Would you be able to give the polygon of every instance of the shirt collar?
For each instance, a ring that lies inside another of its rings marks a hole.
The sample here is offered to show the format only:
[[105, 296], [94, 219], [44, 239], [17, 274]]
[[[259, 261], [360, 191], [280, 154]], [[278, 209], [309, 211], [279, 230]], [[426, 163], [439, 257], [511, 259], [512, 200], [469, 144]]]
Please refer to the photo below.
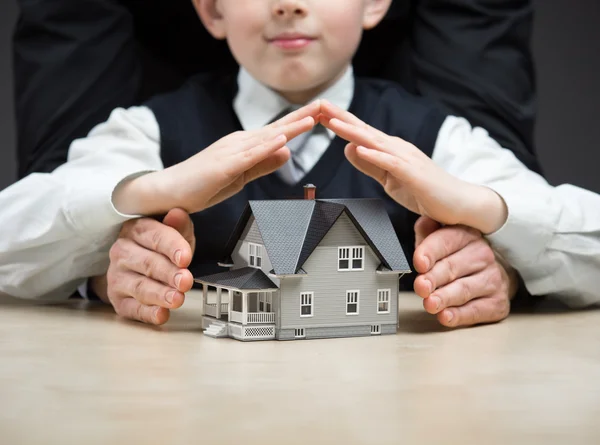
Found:
[[[242, 66], [238, 74], [238, 92], [234, 100], [234, 109], [244, 130], [248, 131], [260, 128], [266, 125], [278, 114], [289, 107], [298, 107], [291, 104], [277, 93], [251, 76]], [[351, 64], [341, 78], [334, 84], [313, 99], [325, 99], [344, 110], [349, 109], [354, 93], [354, 82], [353, 69]], [[328, 130], [329, 137], [334, 138], [334, 133]]]

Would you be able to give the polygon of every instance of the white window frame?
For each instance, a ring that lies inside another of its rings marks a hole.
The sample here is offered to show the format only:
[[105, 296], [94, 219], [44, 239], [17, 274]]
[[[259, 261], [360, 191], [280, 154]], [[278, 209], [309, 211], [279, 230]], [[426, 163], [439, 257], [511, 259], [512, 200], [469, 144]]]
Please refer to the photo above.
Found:
[[[342, 246], [338, 248], [338, 254], [337, 265], [338, 271], [360, 271], [364, 270], [365, 258], [365, 246]], [[339, 262], [343, 260], [348, 260], [348, 268], [341, 268]], [[361, 267], [354, 267], [353, 263], [356, 259], [361, 261]]]
[[295, 328], [294, 331], [294, 338], [304, 338], [306, 337], [305, 332], [305, 328]]
[[253, 243], [248, 242], [248, 266], [256, 268], [261, 270], [263, 262], [262, 253], [263, 247], [261, 244]]
[[381, 335], [381, 325], [377, 325], [379, 324], [375, 325], [371, 325], [371, 335]]
[[[360, 290], [347, 290], [346, 293], [346, 315], [352, 315], [350, 316], [359, 315], [360, 309]], [[351, 304], [356, 304], [356, 312], [350, 312], [348, 311], [350, 303]], [[350, 301], [350, 298], [355, 295], [356, 297], [356, 301]]]
[[[378, 289], [377, 292], [377, 313], [380, 314], [388, 314], [390, 313], [391, 301], [391, 289]], [[387, 310], [383, 311], [380, 310], [380, 304], [382, 303], [386, 303], [387, 305]]]
[[272, 307], [272, 293], [270, 292], [259, 292], [259, 312], [264, 312], [269, 313], [273, 312]]
[[[300, 317], [313, 317], [314, 315], [314, 292], [302, 292], [300, 295]], [[303, 307], [310, 307], [310, 314], [303, 314], [303, 310], [302, 312]]]

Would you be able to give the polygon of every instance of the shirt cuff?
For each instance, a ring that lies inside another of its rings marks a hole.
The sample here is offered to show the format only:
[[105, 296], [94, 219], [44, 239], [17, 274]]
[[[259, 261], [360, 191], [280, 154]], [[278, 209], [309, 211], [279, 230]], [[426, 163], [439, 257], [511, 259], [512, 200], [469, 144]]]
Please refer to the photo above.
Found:
[[495, 232], [486, 236], [492, 247], [500, 253], [513, 267], [517, 266], [524, 267], [536, 262], [538, 258], [544, 251], [553, 236], [559, 216], [559, 212], [553, 204], [551, 195], [542, 193], [533, 195], [525, 191], [515, 189], [505, 185], [487, 186], [500, 195], [507, 205], [508, 213], [507, 219], [503, 226]]
[[124, 214], [118, 211], [114, 205], [112, 198], [115, 190], [121, 183], [149, 173], [154, 171], [140, 171], [128, 175], [119, 180], [95, 176], [87, 179], [85, 184], [76, 190], [71, 190], [65, 204], [65, 213], [67, 218], [78, 233], [83, 234], [103, 234], [108, 230], [120, 225], [129, 220], [145, 216]]

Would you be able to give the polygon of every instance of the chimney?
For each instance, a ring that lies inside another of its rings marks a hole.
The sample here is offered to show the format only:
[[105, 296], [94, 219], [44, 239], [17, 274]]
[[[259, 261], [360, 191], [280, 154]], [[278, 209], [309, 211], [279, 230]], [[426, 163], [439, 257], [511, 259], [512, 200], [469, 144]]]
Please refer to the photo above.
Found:
[[306, 184], [304, 187], [304, 199], [307, 200], [315, 200], [316, 191], [316, 187], [312, 184]]

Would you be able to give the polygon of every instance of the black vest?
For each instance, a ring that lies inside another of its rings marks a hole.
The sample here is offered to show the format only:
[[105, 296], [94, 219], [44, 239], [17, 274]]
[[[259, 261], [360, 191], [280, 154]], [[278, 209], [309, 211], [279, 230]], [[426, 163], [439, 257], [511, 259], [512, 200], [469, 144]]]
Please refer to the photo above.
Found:
[[[196, 252], [190, 270], [195, 276], [224, 270], [216, 264], [223, 259], [224, 250], [237, 221], [249, 200], [303, 198], [303, 184], [310, 183], [315, 185], [317, 198], [381, 198], [384, 202], [410, 264], [414, 250], [414, 223], [417, 217], [388, 197], [379, 183], [355, 169], [344, 156], [345, 141], [337, 136], [317, 164], [298, 185], [290, 186], [273, 173], [249, 184], [237, 195], [213, 207], [192, 215], [197, 242]], [[226, 135], [242, 129], [232, 105], [237, 89], [235, 76], [198, 75], [177, 91], [153, 98], [146, 104], [154, 113], [160, 128], [161, 142], [161, 154], [164, 165], [168, 167], [187, 159]], [[353, 99], [349, 111], [373, 127], [412, 143], [431, 156], [440, 127], [446, 117], [435, 105], [424, 99], [410, 95], [397, 85], [384, 80], [356, 79]]]

